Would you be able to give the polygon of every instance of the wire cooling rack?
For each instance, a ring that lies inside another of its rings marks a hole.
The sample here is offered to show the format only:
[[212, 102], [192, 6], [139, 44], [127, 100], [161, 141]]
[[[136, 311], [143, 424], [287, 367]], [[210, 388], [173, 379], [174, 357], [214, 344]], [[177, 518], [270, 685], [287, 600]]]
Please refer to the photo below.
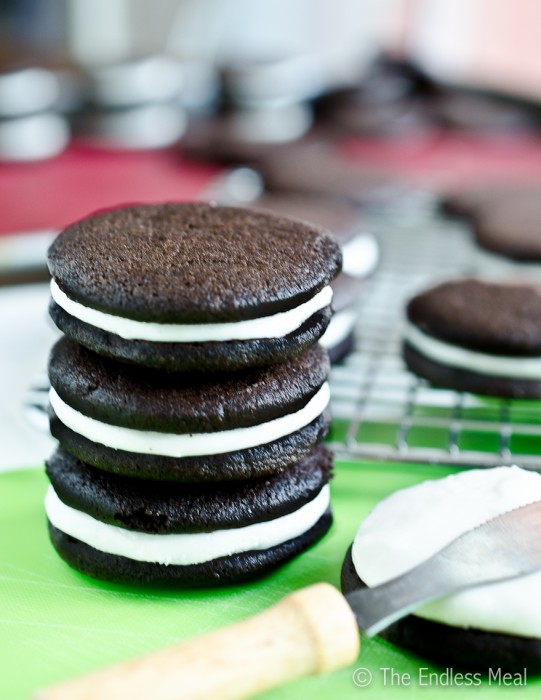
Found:
[[435, 388], [406, 370], [401, 357], [401, 340], [406, 302], [416, 292], [443, 279], [462, 274], [479, 274], [492, 277], [527, 274], [541, 280], [541, 267], [517, 265], [483, 252], [474, 245], [467, 227], [437, 215], [427, 201], [414, 215], [412, 211], [396, 211], [364, 223], [365, 227], [377, 235], [382, 245], [382, 261], [378, 272], [367, 282], [359, 310], [356, 347], [341, 365], [334, 368], [331, 375], [333, 425], [330, 436], [331, 445], [340, 457], [472, 466], [492, 466], [502, 464], [514, 464], [533, 469], [541, 469], [541, 401], [525, 400], [504, 400]]

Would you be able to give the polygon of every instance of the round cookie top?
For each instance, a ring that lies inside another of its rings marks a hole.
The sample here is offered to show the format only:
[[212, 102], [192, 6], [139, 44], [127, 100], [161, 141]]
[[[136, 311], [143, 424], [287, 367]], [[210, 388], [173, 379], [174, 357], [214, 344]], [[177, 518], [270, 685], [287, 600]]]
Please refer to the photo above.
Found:
[[49, 377], [53, 388], [64, 402], [84, 415], [106, 423], [146, 431], [154, 431], [178, 434], [214, 432], [257, 425], [302, 409], [325, 382], [329, 369], [327, 352], [316, 344], [305, 353], [281, 364], [216, 375], [170, 374], [131, 365], [122, 366], [121, 371], [117, 362], [97, 355], [64, 336], [53, 347], [49, 363]]
[[[541, 499], [541, 476], [537, 473], [514, 467], [468, 470], [441, 479], [431, 480], [396, 492], [379, 503], [360, 525], [352, 547], [352, 558], [358, 577], [369, 586], [375, 586], [400, 575], [425, 561], [462, 534], [503, 513]], [[541, 572], [460, 592], [430, 603], [415, 611], [415, 615], [453, 626], [541, 638], [541, 608], [538, 603]]]
[[338, 152], [325, 146], [315, 144], [292, 146], [285, 152], [270, 156], [259, 163], [258, 168], [263, 178], [266, 188], [272, 191], [293, 192], [313, 196], [333, 197], [357, 204], [384, 201], [386, 197], [400, 190], [402, 186], [396, 179], [382, 171], [360, 165], [344, 157]]
[[311, 298], [335, 277], [342, 265], [339, 245], [322, 229], [303, 222], [241, 208], [216, 206], [205, 203], [170, 203], [155, 205], [142, 205], [114, 210], [87, 218], [66, 229], [51, 245], [48, 258], [50, 271], [61, 290], [72, 300], [103, 312], [136, 320], [169, 323], [210, 323], [237, 321], [267, 316], [294, 308]]
[[[314, 223], [331, 232], [343, 248], [343, 271], [333, 282], [333, 311], [338, 312], [357, 302], [366, 277], [373, 271], [377, 264], [378, 245], [374, 237], [362, 231], [358, 209], [346, 200], [342, 201], [334, 197], [284, 192], [263, 193], [251, 206], [255, 208], [269, 211]], [[362, 270], [361, 275], [354, 274], [356, 269]], [[345, 271], [351, 267], [351, 275]]]
[[359, 234], [359, 215], [356, 207], [346, 201], [345, 202], [333, 197], [310, 196], [309, 194], [287, 193], [274, 192], [276, 193], [264, 193], [251, 204], [252, 208], [313, 223], [331, 232], [342, 246]]
[[473, 278], [465, 278], [444, 283], [423, 292], [412, 299], [407, 306], [407, 316], [410, 322], [427, 334], [456, 345], [491, 354], [517, 356], [541, 356], [541, 287], [533, 284], [486, 281]]
[[142, 481], [119, 476], [90, 467], [59, 448], [47, 462], [47, 474], [57, 494], [64, 503], [103, 522], [133, 530], [158, 534], [200, 532], [241, 527], [257, 522], [268, 521], [295, 511], [313, 499], [330, 479], [332, 468], [332, 455], [321, 445], [307, 458], [281, 473], [247, 482], [222, 482], [218, 490], [213, 484], [174, 485], [170, 483], [147, 480]]
[[464, 189], [451, 190], [443, 194], [441, 198], [441, 209], [443, 213], [452, 216], [470, 218], [482, 211], [485, 207], [489, 207], [500, 195], [505, 197], [509, 190], [510, 185], [498, 184], [494, 184]]
[[532, 212], [539, 211], [541, 190], [539, 186], [510, 182], [494, 182], [473, 187], [451, 190], [443, 194], [441, 198], [441, 207], [444, 213], [465, 218], [474, 222], [479, 221], [496, 219], [503, 215], [507, 220], [506, 211], [511, 216], [521, 211]]
[[541, 188], [529, 188], [521, 189], [515, 188], [509, 191], [500, 191], [500, 196], [495, 196], [473, 212], [472, 220], [474, 233], [477, 243], [482, 247], [499, 254], [520, 261], [541, 262], [541, 237], [539, 227], [539, 223], [541, 219]]

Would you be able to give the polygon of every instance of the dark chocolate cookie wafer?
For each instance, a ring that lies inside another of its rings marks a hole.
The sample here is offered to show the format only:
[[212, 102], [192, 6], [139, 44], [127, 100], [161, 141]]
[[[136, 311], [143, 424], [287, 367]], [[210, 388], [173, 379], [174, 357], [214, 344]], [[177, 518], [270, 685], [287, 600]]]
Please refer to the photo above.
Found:
[[251, 203], [251, 207], [269, 212], [276, 215], [292, 217], [311, 223], [331, 232], [341, 245], [348, 242], [359, 233], [360, 223], [360, 214], [357, 207], [334, 197], [319, 197], [291, 192], [266, 192]]
[[321, 120], [333, 127], [342, 136], [346, 133], [385, 137], [416, 135], [436, 125], [430, 99], [436, 88], [432, 80], [420, 72], [418, 68], [410, 64], [385, 58], [372, 64], [360, 85], [356, 86], [336, 89], [326, 94], [316, 102], [316, 113]]
[[217, 558], [210, 561], [191, 565], [180, 565], [143, 562], [117, 555], [106, 553], [68, 535], [49, 523], [49, 531], [52, 542], [57, 552], [70, 566], [92, 577], [119, 583], [168, 586], [190, 588], [220, 586], [246, 582], [266, 575], [300, 554], [324, 536], [332, 524], [332, 514], [328, 509], [315, 524], [306, 532], [285, 542], [263, 550], [254, 550]]
[[310, 456], [281, 473], [248, 481], [223, 482], [217, 489], [215, 484], [175, 484], [157, 481], [134, 479], [105, 472], [85, 464], [59, 447], [47, 462], [46, 471], [52, 486], [63, 503], [109, 525], [152, 534], [210, 532], [223, 529], [240, 528], [258, 522], [268, 521], [289, 514], [312, 500], [329, 480], [332, 469], [332, 456], [325, 447], [319, 446]]
[[345, 358], [354, 347], [354, 329], [358, 315], [357, 308], [367, 278], [374, 272], [379, 260], [379, 247], [375, 238], [362, 229], [358, 209], [346, 201], [341, 201], [334, 197], [289, 193], [274, 192], [264, 194], [253, 202], [255, 207], [312, 222], [332, 232], [342, 248], [343, 262], [343, 272], [332, 282], [334, 314], [324, 335], [320, 341], [328, 351], [332, 363], [338, 362]]
[[474, 216], [482, 212], [485, 207], [490, 207], [491, 203], [500, 196], [504, 195], [514, 186], [494, 184], [492, 185], [484, 185], [477, 187], [469, 187], [466, 189], [451, 189], [441, 195], [439, 206], [441, 212], [450, 217], [470, 220]]
[[332, 292], [329, 283], [340, 270], [341, 256], [337, 243], [320, 228], [297, 221], [237, 208], [197, 204], [149, 205], [120, 209], [86, 219], [65, 230], [49, 249], [49, 266], [53, 277], [50, 315], [63, 332], [95, 352], [121, 360], [171, 370], [219, 371], [279, 362], [307, 350], [323, 334], [329, 321]]
[[244, 370], [233, 374], [201, 375], [172, 374], [133, 366], [120, 366], [115, 362], [94, 353], [64, 337], [53, 347], [49, 365], [52, 413], [51, 430], [66, 450], [93, 466], [125, 475], [176, 481], [209, 481], [251, 478], [280, 471], [305, 458], [325, 436], [328, 424], [327, 407], [330, 392], [326, 381], [329, 365], [326, 353], [320, 346], [315, 346], [302, 355], [281, 364]]
[[[534, 673], [541, 673], [541, 639], [486, 631], [470, 628], [460, 628], [409, 615], [397, 621], [379, 633], [381, 637], [400, 647], [443, 666], [488, 673], [489, 669], [501, 669], [508, 673], [523, 673], [525, 668]], [[350, 546], [341, 571], [341, 588], [345, 594], [367, 586], [357, 575], [352, 559]]]
[[408, 368], [435, 384], [461, 390], [511, 397], [541, 397], [541, 287], [531, 284], [492, 282], [473, 279], [462, 279], [439, 285], [420, 294], [412, 299], [407, 308], [408, 323], [405, 331], [404, 354]]
[[464, 219], [472, 227], [476, 242], [484, 249], [515, 260], [527, 262], [541, 262], [541, 238], [538, 233], [538, 221], [541, 215], [541, 188], [517, 183], [499, 183], [445, 194], [442, 198], [440, 207], [444, 214]]
[[135, 583], [169, 583], [182, 586], [214, 585], [233, 582], [263, 574], [286, 561], [321, 537], [330, 525], [329, 494], [328, 483], [332, 468], [332, 456], [325, 447], [319, 447], [305, 460], [281, 474], [258, 480], [223, 485], [218, 489], [201, 485], [186, 486], [136, 480], [104, 473], [84, 464], [61, 449], [49, 460], [47, 471], [52, 483], [46, 501], [52, 541], [62, 557], [75, 568], [98, 578]]
[[522, 189], [516, 187], [507, 191], [500, 189], [497, 196], [485, 201], [484, 205], [472, 214], [472, 224], [476, 242], [482, 247], [490, 251], [518, 261], [531, 262], [541, 262], [541, 236], [539, 230], [539, 222], [541, 218], [541, 188], [526, 187]]
[[380, 204], [401, 193], [402, 185], [395, 178], [374, 168], [363, 167], [343, 156], [338, 150], [319, 145], [307, 146], [293, 146], [285, 153], [281, 153], [263, 160], [258, 167], [267, 189], [274, 191], [294, 192], [319, 196], [330, 196], [359, 205], [368, 204]]
[[377, 265], [379, 256], [379, 247], [374, 237], [363, 230], [360, 216], [357, 207], [333, 197], [315, 196], [304, 194], [273, 192], [264, 194], [253, 202], [253, 208], [267, 211], [284, 216], [288, 216], [314, 224], [330, 231], [342, 248], [343, 270], [332, 283], [334, 313], [339, 312], [357, 302], [364, 282], [374, 271]]

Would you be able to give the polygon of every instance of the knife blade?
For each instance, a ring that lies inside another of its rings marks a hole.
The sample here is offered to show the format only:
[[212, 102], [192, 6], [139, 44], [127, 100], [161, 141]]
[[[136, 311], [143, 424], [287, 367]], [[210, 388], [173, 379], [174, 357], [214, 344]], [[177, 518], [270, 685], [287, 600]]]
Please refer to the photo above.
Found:
[[358, 590], [345, 596], [328, 583], [315, 584], [288, 595], [272, 607], [240, 623], [128, 662], [45, 689], [34, 696], [35, 700], [147, 700], [202, 700], [219, 697], [223, 700], [242, 700], [300, 677], [332, 671], [353, 663], [358, 657], [360, 645], [358, 626], [369, 634], [373, 634], [430, 600], [477, 585], [510, 579], [541, 569], [541, 500], [495, 517], [462, 535], [427, 561], [399, 577], [376, 587]]
[[347, 594], [346, 598], [356, 617], [359, 627], [369, 636], [373, 636], [420, 606], [449, 594], [479, 585], [507, 580], [533, 572], [541, 568], [541, 501], [536, 501], [500, 515], [463, 534], [423, 563], [396, 578], [374, 587], [361, 588]]

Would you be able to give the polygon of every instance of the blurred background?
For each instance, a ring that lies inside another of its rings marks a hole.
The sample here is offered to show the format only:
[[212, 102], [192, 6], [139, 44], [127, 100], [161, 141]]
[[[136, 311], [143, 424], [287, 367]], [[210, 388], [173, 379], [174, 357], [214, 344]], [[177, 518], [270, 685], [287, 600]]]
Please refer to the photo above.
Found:
[[[541, 94], [541, 75], [536, 28], [541, 17], [541, 9], [535, 0], [283, 0], [155, 0], [151, 4], [142, 0], [4, 0], [0, 8], [0, 112], [2, 132], [0, 155], [6, 160], [31, 160], [56, 155], [69, 141], [65, 122], [57, 121], [54, 130], [52, 117], [66, 116], [70, 134], [119, 148], [163, 147], [182, 137], [187, 127], [203, 114], [240, 111], [251, 128], [269, 132], [270, 114], [288, 125], [290, 139], [308, 128], [320, 98], [341, 90], [341, 103], [326, 105], [343, 130], [376, 134], [449, 126], [471, 130], [503, 131], [526, 126], [528, 107], [537, 115], [537, 102]], [[508, 100], [524, 107], [525, 113], [512, 110]], [[260, 134], [260, 140], [270, 140], [270, 133]], [[242, 137], [256, 140], [253, 132]]]
[[536, 28], [541, 17], [541, 9], [535, 0], [267, 0], [255, 3], [244, 0], [111, 0], [4, 0], [0, 7], [0, 159], [4, 162], [34, 162], [58, 156], [73, 143], [104, 149], [133, 150], [165, 148], [178, 143], [188, 156], [211, 162], [246, 162], [260, 157], [264, 146], [289, 143], [309, 135], [329, 141], [351, 136], [416, 140], [449, 131], [503, 138], [538, 132], [541, 77]]
[[341, 81], [355, 81], [361, 77], [372, 59], [384, 52], [412, 60], [443, 80], [496, 89], [512, 94], [538, 97], [541, 91], [537, 28], [541, 10], [535, 0], [348, 0], [277, 0], [252, 3], [247, 0], [154, 0], [151, 4], [143, 0], [4, 0], [0, 8], [2, 59], [6, 69], [13, 60], [62, 67], [83, 68], [128, 60], [145, 55], [167, 53], [183, 62], [198, 61], [210, 68], [219, 68], [240, 60], [255, 61], [279, 56], [309, 55], [320, 65], [322, 88]]
[[[48, 451], [47, 438], [30, 427], [27, 410], [35, 409], [32, 419], [44, 425], [41, 378], [54, 332], [45, 318], [48, 295], [45, 255], [50, 240], [64, 226], [97, 210], [128, 203], [211, 198], [232, 204], [252, 205], [315, 220], [330, 228], [371, 263], [351, 265], [348, 272], [358, 282], [371, 275], [380, 256], [378, 235], [368, 239], [381, 222], [438, 228], [441, 202], [456, 191], [501, 182], [541, 184], [541, 48], [538, 37], [541, 3], [533, 0], [156, 0], [4, 0], [0, 5], [0, 322], [3, 328], [0, 352], [0, 442], [3, 446], [0, 468], [30, 466]], [[358, 284], [345, 307], [362, 303], [364, 293]], [[382, 242], [381, 261], [390, 261], [390, 246]], [[436, 254], [431, 264], [442, 265]]]

